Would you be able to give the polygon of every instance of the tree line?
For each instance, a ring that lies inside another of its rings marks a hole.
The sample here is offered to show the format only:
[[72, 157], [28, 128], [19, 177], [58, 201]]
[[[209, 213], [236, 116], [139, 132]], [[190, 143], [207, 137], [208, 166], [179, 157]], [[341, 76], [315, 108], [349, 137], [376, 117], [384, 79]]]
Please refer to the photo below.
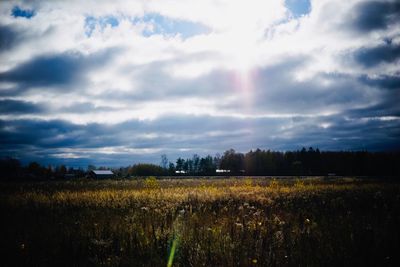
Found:
[[23, 166], [19, 160], [12, 158], [4, 158], [0, 160], [0, 178], [3, 180], [41, 180], [60, 179], [64, 179], [69, 175], [73, 175], [73, 177], [85, 177], [86, 171], [82, 169], [75, 169], [71, 167], [67, 168], [65, 165], [51, 166], [43, 166], [36, 162], [32, 162], [25, 166]]
[[[116, 177], [125, 178], [136, 176], [212, 176], [219, 175], [228, 176], [235, 175], [264, 176], [293, 175], [297, 176], [320, 175], [326, 176], [330, 174], [339, 175], [372, 176], [400, 176], [400, 152], [339, 151], [322, 151], [311, 148], [284, 152], [258, 149], [243, 153], [230, 149], [221, 154], [217, 154], [214, 156], [208, 155], [204, 157], [195, 154], [190, 158], [185, 159], [180, 157], [173, 162], [169, 161], [166, 155], [161, 156], [160, 165], [144, 163], [135, 164], [131, 166], [112, 169]], [[36, 162], [32, 162], [26, 166], [22, 166], [18, 159], [8, 158], [0, 159], [0, 178], [8, 180], [32, 180], [76, 178], [85, 177], [88, 171], [95, 169], [111, 169], [104, 167], [97, 168], [90, 164], [86, 170], [69, 168], [63, 165], [54, 167], [50, 166], [45, 167]]]
[[389, 176], [400, 175], [400, 152], [379, 152], [357, 151], [322, 151], [309, 147], [308, 149], [302, 148], [301, 150], [284, 152], [258, 149], [243, 153], [237, 152], [233, 149], [227, 150], [221, 155], [201, 157], [195, 154], [192, 158], [185, 159], [181, 158], [177, 159], [175, 164], [169, 163], [168, 168], [164, 165], [164, 173], [186, 175], [216, 175], [216, 169], [230, 172], [220, 172], [220, 175], [250, 175], [254, 176], [263, 175], [273, 176], [282, 175], [298, 175], [302, 176], [313, 175], [326, 175], [330, 174], [341, 175], [374, 176], [384, 175]]

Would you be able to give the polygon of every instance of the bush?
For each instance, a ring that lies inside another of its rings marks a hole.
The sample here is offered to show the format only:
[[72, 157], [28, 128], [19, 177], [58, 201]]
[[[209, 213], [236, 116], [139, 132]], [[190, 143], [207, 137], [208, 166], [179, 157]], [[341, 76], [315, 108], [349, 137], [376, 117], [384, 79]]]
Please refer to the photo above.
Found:
[[130, 175], [143, 176], [156, 176], [163, 175], [164, 173], [164, 169], [157, 165], [151, 164], [136, 164], [129, 169], [129, 173]]
[[160, 187], [160, 186], [156, 178], [157, 177], [151, 176], [150, 176], [146, 178], [144, 182], [144, 187], [148, 189], [155, 189]]

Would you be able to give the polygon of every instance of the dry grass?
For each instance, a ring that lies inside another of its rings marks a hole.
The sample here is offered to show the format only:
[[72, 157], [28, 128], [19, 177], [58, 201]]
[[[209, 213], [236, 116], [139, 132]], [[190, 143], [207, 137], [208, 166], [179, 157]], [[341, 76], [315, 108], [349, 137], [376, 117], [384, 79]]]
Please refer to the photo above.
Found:
[[25, 266], [166, 266], [171, 257], [170, 253], [172, 246], [176, 250], [171, 266], [299, 266], [378, 265], [391, 265], [399, 262], [397, 253], [399, 246], [400, 193], [398, 184], [390, 183], [367, 182], [349, 178], [332, 181], [312, 178], [287, 180], [261, 179], [220, 179], [158, 180], [150, 178], [138, 181], [79, 181], [27, 184], [16, 184], [1, 185], [1, 212], [5, 215], [1, 244], [5, 253], [6, 265]]

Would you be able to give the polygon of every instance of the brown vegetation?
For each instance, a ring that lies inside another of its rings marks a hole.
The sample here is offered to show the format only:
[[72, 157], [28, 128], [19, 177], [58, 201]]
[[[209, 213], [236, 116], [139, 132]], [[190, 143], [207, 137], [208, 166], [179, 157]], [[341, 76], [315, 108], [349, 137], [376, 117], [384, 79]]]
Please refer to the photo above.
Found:
[[[294, 266], [394, 265], [400, 261], [397, 254], [399, 248], [400, 192], [398, 184], [369, 182], [346, 178], [334, 181], [324, 181], [320, 179], [287, 180], [255, 179], [226, 179], [158, 180], [151, 178], [145, 180], [131, 181], [80, 181], [1, 185], [1, 213], [5, 215], [2, 220], [1, 244], [5, 266], [166, 266], [169, 258], [173, 266]], [[170, 253], [172, 246], [176, 251], [172, 260]]]

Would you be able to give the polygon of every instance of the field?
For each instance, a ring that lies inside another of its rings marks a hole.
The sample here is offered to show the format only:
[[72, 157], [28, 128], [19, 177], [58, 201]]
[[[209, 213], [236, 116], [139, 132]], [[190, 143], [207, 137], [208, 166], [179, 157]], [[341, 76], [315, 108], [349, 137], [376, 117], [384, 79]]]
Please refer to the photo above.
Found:
[[135, 181], [76, 181], [6, 184], [0, 184], [1, 239], [0, 239], [2, 266], [399, 266], [400, 236], [400, 184], [396, 182], [364, 180], [345, 178], [330, 180], [316, 178], [275, 180], [266, 178], [194, 179], [158, 180], [149, 178]]

